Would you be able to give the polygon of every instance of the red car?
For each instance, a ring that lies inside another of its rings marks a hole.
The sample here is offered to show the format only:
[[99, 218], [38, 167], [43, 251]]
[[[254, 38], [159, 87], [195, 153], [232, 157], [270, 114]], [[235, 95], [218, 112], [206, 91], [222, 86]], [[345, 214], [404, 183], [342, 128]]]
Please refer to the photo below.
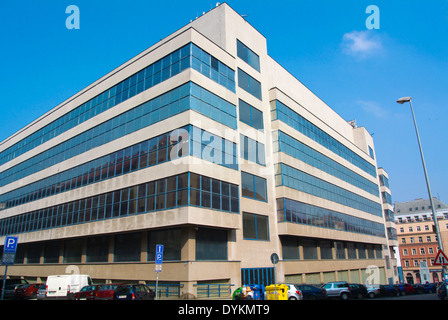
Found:
[[34, 299], [37, 297], [37, 293], [39, 289], [42, 285], [42, 283], [36, 283], [34, 284], [26, 284], [21, 286], [15, 290], [14, 294], [14, 298], [17, 299]]
[[415, 294], [416, 292], [413, 286], [409, 284], [403, 284], [404, 287], [407, 295], [410, 294]]
[[92, 285], [88, 286], [85, 286], [78, 292], [74, 294], [74, 299], [77, 300], [94, 300], [96, 293], [102, 286], [103, 285]]
[[95, 301], [96, 300], [113, 300], [114, 290], [121, 284], [105, 284], [107, 285], [103, 285], [96, 293]]

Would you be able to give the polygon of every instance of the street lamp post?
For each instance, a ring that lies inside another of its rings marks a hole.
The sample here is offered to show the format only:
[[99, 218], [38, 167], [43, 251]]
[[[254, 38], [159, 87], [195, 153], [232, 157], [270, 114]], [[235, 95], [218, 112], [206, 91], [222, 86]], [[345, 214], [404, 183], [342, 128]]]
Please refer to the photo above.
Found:
[[[431, 190], [428, 176], [425, 162], [422, 148], [419, 134], [416, 121], [412, 104], [412, 100], [411, 97], [404, 97], [397, 100], [397, 103], [402, 104], [409, 102], [412, 115], [415, 129], [419, 147], [422, 163], [424, 173], [430, 202], [433, 220], [434, 222], [438, 245], [439, 249], [443, 251], [442, 241], [440, 235], [434, 206], [432, 194]], [[444, 266], [442, 266], [442, 276], [444, 279], [445, 273]]]

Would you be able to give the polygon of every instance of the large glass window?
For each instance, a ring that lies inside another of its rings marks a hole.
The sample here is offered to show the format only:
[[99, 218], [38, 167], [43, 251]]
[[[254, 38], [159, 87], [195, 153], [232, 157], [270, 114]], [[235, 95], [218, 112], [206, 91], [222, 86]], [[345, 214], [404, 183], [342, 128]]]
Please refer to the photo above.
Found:
[[282, 248], [282, 256], [283, 260], [299, 260], [300, 258], [299, 242], [297, 237], [285, 236], [281, 236], [283, 237], [280, 237]]
[[242, 158], [260, 165], [266, 165], [265, 158], [265, 146], [261, 143], [248, 137], [241, 134], [240, 136], [240, 140], [241, 156]]
[[[43, 179], [0, 196], [1, 200], [6, 202], [5, 209], [80, 187], [116, 176], [179, 158], [191, 154], [197, 157], [234, 169], [238, 168], [238, 158], [236, 152], [236, 144], [206, 131], [189, 125], [158, 136], [78, 166]], [[138, 205], [138, 210], [144, 210], [142, 200]], [[35, 224], [40, 221], [34, 220], [29, 223]], [[97, 212], [93, 211], [91, 215], [95, 216]]]
[[303, 249], [303, 255], [305, 260], [314, 260], [318, 259], [317, 245], [316, 241], [312, 240], [302, 240], [301, 242]]
[[239, 120], [255, 128], [256, 129], [261, 130], [264, 128], [263, 121], [263, 112], [255, 108], [241, 99], [239, 99]]
[[376, 178], [376, 167], [343, 144], [316, 126], [293, 110], [277, 100], [271, 102], [271, 118], [273, 121], [278, 119], [320, 144], [329, 150], [342, 157], [354, 165]]
[[277, 186], [283, 185], [294, 189], [303, 192], [341, 204], [356, 209], [378, 216], [382, 217], [382, 211], [381, 204], [366, 198], [335, 185], [327, 182], [321, 179], [317, 178], [302, 171], [294, 168], [283, 163], [275, 165], [276, 178], [275, 178]]
[[[148, 212], [190, 205], [203, 207], [226, 212], [239, 213], [239, 190], [237, 185], [193, 173], [185, 173], [137, 185], [47, 208], [1, 219], [0, 224], [0, 235], [29, 232], [113, 218], [117, 218], [134, 214], [140, 214]], [[91, 258], [95, 259], [99, 254], [94, 250], [96, 244], [92, 244]]]
[[148, 236], [148, 261], [155, 261], [155, 257], [156, 245], [160, 244], [164, 245], [164, 249], [163, 258], [164, 261], [177, 261], [181, 260], [181, 249], [182, 245], [181, 240], [181, 228], [174, 228], [172, 229], [168, 229], [149, 231]]
[[61, 243], [60, 241], [50, 241], [45, 243], [44, 250], [44, 263], [50, 263], [54, 264], [59, 262], [59, 257], [60, 253]]
[[235, 92], [235, 74], [234, 70], [230, 68], [219, 60], [200, 48], [196, 45], [192, 43], [192, 57], [191, 64], [192, 68], [198, 71], [209, 78], [222, 85], [233, 92]]
[[210, 55], [192, 43], [189, 43], [127, 78], [93, 98], [49, 124], [33, 133], [0, 153], [0, 165], [5, 163], [74, 127], [83, 122], [152, 87], [176, 75], [186, 69], [192, 67], [216, 82], [235, 92], [235, 86], [234, 71], [214, 57]]
[[87, 243], [87, 247], [86, 262], [108, 262], [109, 244], [109, 236], [99, 236], [95, 237], [88, 237]]
[[261, 83], [254, 78], [250, 76], [250, 75], [238, 68], [238, 86], [251, 94], [260, 100], [262, 100]]
[[384, 225], [383, 224], [345, 214], [324, 208], [311, 205], [290, 199], [286, 198], [277, 198], [277, 214], [279, 222], [287, 222], [310, 225], [313, 226], [363, 234], [381, 237], [385, 237]]
[[198, 228], [196, 235], [196, 260], [227, 260], [227, 230], [222, 230], [207, 228]]
[[245, 197], [256, 199], [256, 200], [267, 201], [267, 190], [266, 179], [244, 172], [242, 172], [242, 195]]
[[273, 140], [274, 150], [285, 153], [310, 165], [364, 190], [376, 196], [379, 196], [379, 189], [377, 184], [365, 178], [321, 153], [295, 139], [282, 131], [278, 130], [278, 131], [273, 132]]
[[240, 41], [237, 38], [237, 56], [254, 68], [256, 70], [260, 72], [260, 63], [259, 56]]
[[74, 239], [72, 240], [66, 240], [64, 243], [64, 257], [63, 262], [66, 263], [80, 263], [82, 258], [82, 251], [84, 240], [82, 239]]
[[255, 240], [269, 240], [269, 220], [267, 216], [260, 215], [251, 213], [243, 212], [243, 235], [244, 239]]
[[140, 261], [141, 247], [141, 232], [134, 232], [136, 233], [119, 234], [115, 235], [114, 250], [114, 262], [121, 262], [130, 261], [128, 262], [136, 261]]

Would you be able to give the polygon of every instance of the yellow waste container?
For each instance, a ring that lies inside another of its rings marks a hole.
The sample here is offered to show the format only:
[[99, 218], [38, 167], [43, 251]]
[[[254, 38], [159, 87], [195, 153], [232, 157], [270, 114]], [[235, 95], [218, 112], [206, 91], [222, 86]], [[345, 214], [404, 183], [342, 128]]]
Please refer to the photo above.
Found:
[[[288, 290], [288, 286], [287, 286], [283, 284], [278, 284], [276, 285], [270, 285], [265, 287], [266, 295], [266, 299], [269, 300], [286, 300], [288, 299], [287, 294]], [[274, 295], [277, 294], [277, 297]]]

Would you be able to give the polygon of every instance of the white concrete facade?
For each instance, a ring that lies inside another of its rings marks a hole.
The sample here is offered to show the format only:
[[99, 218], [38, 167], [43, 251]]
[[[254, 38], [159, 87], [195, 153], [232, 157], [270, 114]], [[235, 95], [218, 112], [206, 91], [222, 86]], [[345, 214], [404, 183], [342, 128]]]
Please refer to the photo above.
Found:
[[[379, 282], [386, 283], [390, 277], [383, 250], [390, 247], [387, 237], [301, 223], [279, 221], [277, 199], [285, 198], [384, 226], [384, 218], [353, 207], [283, 185], [276, 185], [276, 168], [282, 163], [381, 206], [380, 192], [375, 195], [344, 180], [285, 153], [274, 150], [272, 133], [279, 130], [375, 185], [379, 188], [377, 175], [372, 176], [349, 161], [279, 119], [273, 120], [271, 113], [273, 101], [278, 100], [358, 156], [377, 170], [376, 160], [368, 152], [375, 149], [372, 137], [363, 127], [353, 127], [269, 56], [266, 39], [228, 5], [224, 3], [157, 43], [54, 108], [38, 119], [0, 144], [1, 152], [130, 76], [189, 43], [193, 43], [235, 71], [235, 92], [229, 90], [191, 67], [95, 116], [1, 165], [0, 174], [35, 156], [185, 83], [192, 82], [236, 106], [238, 114], [239, 98], [262, 112], [264, 130], [257, 130], [237, 119], [237, 130], [232, 129], [193, 110], [188, 110], [148, 126], [2, 186], [1, 195], [137, 143], [190, 124], [216, 134], [238, 145], [238, 171], [191, 156], [182, 158], [180, 163], [169, 161], [160, 164], [10, 207], [0, 211], [0, 219], [5, 219], [86, 198], [184, 173], [191, 172], [239, 186], [239, 214], [192, 206], [186, 206], [40, 230], [18, 233], [20, 244], [29, 248], [36, 243], [44, 244], [38, 263], [27, 263], [28, 250], [23, 255], [23, 261], [9, 268], [9, 275], [41, 280], [51, 274], [64, 273], [69, 263], [64, 262], [64, 242], [78, 238], [83, 241], [81, 262], [73, 264], [99, 282], [138, 281], [150, 283], [155, 282], [154, 262], [149, 260], [148, 238], [151, 231], [180, 228], [180, 259], [164, 263], [159, 281], [182, 284], [181, 294], [190, 293], [198, 295], [196, 284], [219, 283], [239, 286], [247, 280], [242, 275], [242, 270], [255, 270], [273, 267], [269, 256], [275, 252], [281, 257], [276, 269], [277, 282], [288, 281], [318, 283], [334, 280], [346, 280], [352, 282], [365, 282], [369, 274], [366, 270], [371, 264], [378, 267]], [[196, 259], [197, 231], [202, 228], [226, 231], [226, 259]], [[114, 258], [114, 236], [129, 232], [139, 233], [141, 237], [141, 261], [117, 262]], [[261, 201], [242, 196], [242, 171], [266, 179], [267, 201]], [[258, 165], [240, 157], [240, 134], [262, 143], [265, 148], [266, 165]], [[249, 239], [244, 236], [243, 214], [247, 212], [267, 219], [268, 239]], [[94, 236], [109, 236], [108, 260], [102, 263], [88, 263], [87, 241]], [[261, 100], [238, 86], [238, 68], [261, 83]], [[260, 73], [237, 56], [237, 39], [258, 55], [260, 63]], [[59, 260], [55, 263], [45, 263], [45, 243], [61, 242]], [[297, 241], [298, 259], [285, 258], [283, 239]], [[317, 254], [316, 259], [307, 258], [302, 244], [303, 240], [312, 240]], [[349, 249], [361, 243], [367, 250], [367, 257], [356, 250], [355, 257], [350, 256]], [[323, 243], [329, 242], [332, 258], [324, 257]], [[345, 258], [336, 255], [336, 243], [341, 244]], [[1, 244], [7, 233], [0, 237]]]

